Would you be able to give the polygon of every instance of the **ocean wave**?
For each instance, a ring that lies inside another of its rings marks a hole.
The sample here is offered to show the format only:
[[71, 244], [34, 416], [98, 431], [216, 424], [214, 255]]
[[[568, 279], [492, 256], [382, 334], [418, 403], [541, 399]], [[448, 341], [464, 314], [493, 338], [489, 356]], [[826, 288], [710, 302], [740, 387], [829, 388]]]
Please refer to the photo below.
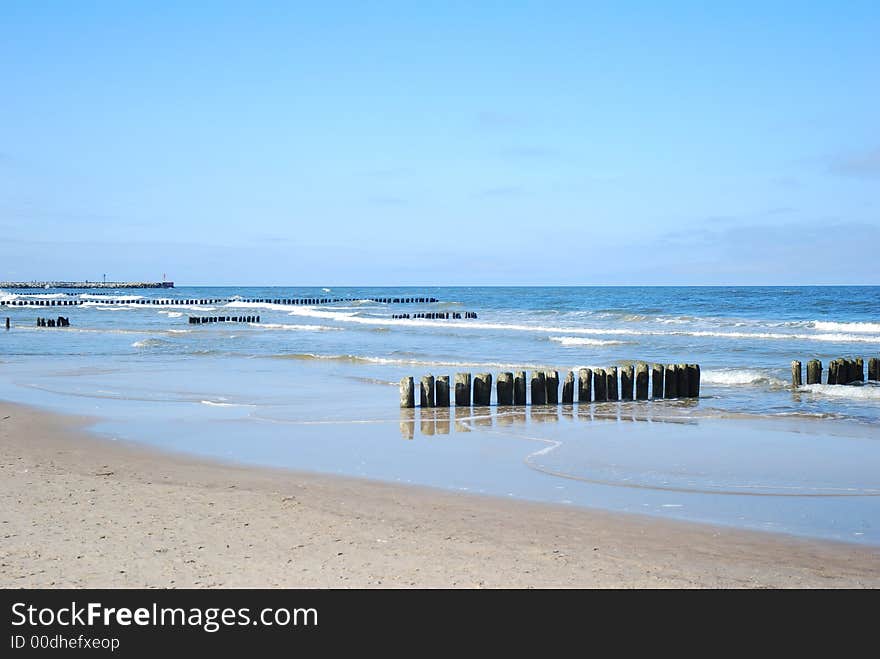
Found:
[[727, 338], [760, 339], [787, 340], [804, 340], [841, 343], [859, 342], [872, 343], [880, 343], [880, 336], [864, 336], [849, 334], [793, 334], [766, 332], [727, 332], [695, 331], [683, 332], [671, 332], [667, 334], [700, 337]]
[[257, 406], [252, 404], [220, 402], [207, 400], [201, 400], [200, 403], [206, 405], [216, 407], [248, 407], [252, 408]]
[[857, 400], [880, 401], [880, 386], [871, 384], [861, 385], [833, 385], [814, 384], [802, 386], [797, 390], [804, 391], [824, 396], [850, 399]]
[[767, 332], [757, 332], [677, 330], [660, 331], [623, 328], [581, 327], [568, 327], [504, 323], [478, 322], [466, 320], [392, 319], [358, 315], [357, 312], [345, 312], [321, 310], [306, 307], [288, 311], [288, 315], [295, 316], [320, 318], [326, 320], [367, 325], [376, 325], [412, 327], [447, 327], [470, 330], [509, 331], [538, 332], [543, 333], [612, 336], [683, 336], [703, 338], [718, 338], [760, 340], [802, 340], [841, 343], [880, 343], [880, 336], [849, 334], [814, 334]]
[[169, 345], [173, 345], [173, 343], [169, 341], [163, 339], [155, 338], [149, 338], [137, 341], [136, 341], [131, 344], [131, 347], [138, 348], [144, 348], [159, 347]]
[[812, 321], [811, 326], [820, 331], [865, 333], [872, 332], [880, 332], [880, 323], [862, 322], [841, 322], [819, 321]]
[[342, 328], [322, 325], [309, 325], [291, 324], [269, 323], [250, 323], [249, 326], [270, 330], [306, 331], [343, 331]]
[[365, 356], [346, 354], [323, 355], [312, 353], [285, 353], [268, 356], [274, 359], [286, 359], [310, 361], [338, 361], [359, 364], [390, 365], [403, 365], [457, 367], [528, 369], [539, 369], [546, 368], [546, 365], [505, 363], [499, 362], [459, 361], [427, 360], [383, 357], [375, 356]]
[[183, 316], [183, 312], [163, 311], [165, 310], [157, 312], [160, 314], [165, 315], [166, 315], [170, 318], [178, 318]]
[[700, 375], [701, 382], [704, 384], [711, 384], [729, 386], [744, 385], [765, 384], [775, 386], [785, 386], [786, 382], [767, 373], [756, 369], [722, 369], [718, 370], [703, 370]]
[[598, 346], [621, 345], [628, 342], [610, 339], [597, 339], [585, 337], [553, 336], [549, 340], [559, 343], [564, 346]]
[[[124, 301], [116, 303], [105, 300], [96, 300], [94, 301], [86, 301], [79, 305], [80, 308], [89, 308], [93, 309], [114, 311], [119, 310], [155, 310], [156, 306], [139, 304], [133, 301]], [[216, 306], [206, 305], [191, 305], [183, 303], [171, 303], [162, 307], [158, 313], [178, 313], [168, 310], [173, 309], [184, 311], [188, 310], [193, 311], [208, 311], [215, 310]]]
[[[97, 294], [84, 293], [77, 295], [80, 299], [87, 300], [107, 300], [110, 296], [107, 294]], [[112, 296], [112, 299], [123, 300], [136, 300], [143, 299], [144, 296], [128, 294], [123, 295], [118, 295]]]

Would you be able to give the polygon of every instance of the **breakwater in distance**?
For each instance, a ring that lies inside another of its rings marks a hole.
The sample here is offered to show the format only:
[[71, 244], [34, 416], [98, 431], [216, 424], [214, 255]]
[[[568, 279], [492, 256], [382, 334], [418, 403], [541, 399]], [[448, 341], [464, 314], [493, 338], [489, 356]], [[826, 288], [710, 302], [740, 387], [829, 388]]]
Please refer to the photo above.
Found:
[[[437, 298], [421, 297], [391, 298], [240, 298], [242, 297], [185, 299], [171, 298], [155, 298], [93, 297], [89, 299], [60, 299], [56, 298], [44, 299], [34, 296], [33, 297], [12, 299], [0, 299], [0, 306], [78, 306], [86, 304], [175, 306], [188, 305], [211, 305], [237, 303], [287, 305], [294, 306], [311, 306], [342, 303], [371, 302], [381, 304], [426, 304], [439, 302]], [[468, 313], [468, 317], [476, 318], [476, 314]]]
[[30, 282], [0, 282], [0, 289], [20, 290], [59, 289], [78, 289], [82, 290], [97, 289], [161, 289], [174, 288], [174, 282], [169, 281], [155, 282], [100, 282], [78, 281], [32, 281]]

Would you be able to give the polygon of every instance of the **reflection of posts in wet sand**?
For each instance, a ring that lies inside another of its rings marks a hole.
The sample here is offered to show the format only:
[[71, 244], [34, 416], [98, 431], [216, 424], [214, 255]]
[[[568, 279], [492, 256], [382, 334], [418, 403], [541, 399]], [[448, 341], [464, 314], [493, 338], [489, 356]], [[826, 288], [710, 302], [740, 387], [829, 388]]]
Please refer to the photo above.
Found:
[[410, 408], [402, 408], [400, 411], [400, 431], [401, 435], [404, 440], [412, 440], [414, 436], [415, 426], [415, 410]]
[[525, 409], [508, 408], [503, 411], [499, 411], [496, 416], [497, 425], [507, 427], [516, 424], [525, 424], [527, 417]]
[[558, 407], [554, 405], [555, 406], [534, 406], [530, 408], [530, 418], [532, 422], [557, 422], [560, 420]]
[[432, 436], [435, 434], [436, 420], [434, 413], [435, 409], [424, 407], [420, 408], [420, 431], [423, 436]]
[[446, 435], [450, 434], [450, 425], [451, 413], [449, 407], [445, 408], [437, 408], [432, 411], [433, 415], [435, 418], [435, 430], [436, 434]]
[[578, 404], [576, 411], [576, 416], [579, 421], [591, 421], [593, 418], [593, 406], [588, 403], [584, 404]]
[[454, 413], [454, 428], [456, 432], [470, 432], [472, 429], [470, 425], [471, 416], [470, 413], [470, 408], [460, 407], [456, 407]]
[[492, 427], [494, 415], [491, 408], [484, 406], [472, 408], [472, 419], [473, 425], [481, 427]]
[[[674, 419], [674, 412], [696, 408], [700, 403], [694, 399], [663, 400], [659, 408], [641, 403], [600, 402], [587, 404], [541, 405], [522, 407], [497, 407], [483, 406], [448, 408], [418, 408], [420, 434], [426, 436], [450, 434], [453, 428], [455, 432], [470, 432], [479, 428], [508, 427], [518, 424], [559, 422], [563, 420], [571, 421], [664, 422], [693, 423], [692, 419], [684, 418]], [[400, 428], [403, 439], [414, 439], [416, 409], [400, 409]], [[663, 408], [673, 413], [671, 417], [663, 413]]]

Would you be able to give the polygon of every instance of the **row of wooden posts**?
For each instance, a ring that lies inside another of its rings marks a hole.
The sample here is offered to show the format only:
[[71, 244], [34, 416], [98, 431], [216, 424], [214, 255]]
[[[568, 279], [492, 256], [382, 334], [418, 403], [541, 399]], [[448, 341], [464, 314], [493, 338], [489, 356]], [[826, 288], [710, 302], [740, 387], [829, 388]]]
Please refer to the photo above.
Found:
[[[842, 385], [865, 382], [865, 363], [862, 357], [854, 358], [841, 358], [829, 361], [826, 383], [830, 385]], [[823, 366], [820, 360], [814, 359], [807, 362], [806, 369], [806, 385], [822, 384], [822, 378]], [[792, 387], [797, 388], [803, 385], [803, 367], [801, 361], [791, 361]], [[880, 381], [880, 358], [873, 357], [868, 359], [867, 379], [871, 381]]]
[[[568, 371], [562, 383], [561, 398], [559, 372], [554, 370], [538, 370], [530, 372], [530, 403], [534, 405], [573, 404], [576, 398], [579, 403], [626, 400], [643, 400], [665, 398], [699, 398], [700, 384], [700, 368], [698, 364], [655, 364], [640, 363], [604, 369], [580, 368], [576, 379], [573, 371]], [[455, 406], [486, 406], [491, 404], [493, 376], [488, 372], [473, 376], [469, 373], [456, 373], [451, 391], [449, 376], [424, 375], [420, 381], [420, 407], [449, 407], [452, 393]], [[496, 383], [496, 404], [500, 406], [521, 406], [527, 404], [527, 371], [499, 373]], [[415, 408], [415, 385], [413, 377], [407, 376], [400, 380], [400, 408]]]
[[[69, 327], [70, 325], [69, 318], [59, 316], [57, 319], [37, 318], [37, 327]], [[9, 319], [7, 318], [6, 328], [9, 329]]]
[[189, 316], [189, 324], [198, 324], [224, 322], [260, 323], [260, 316], [218, 316], [214, 317], [198, 316]]
[[423, 312], [425, 313], [407, 314], [393, 314], [391, 319], [439, 319], [443, 320], [454, 319], [478, 319], [477, 312]]
[[134, 299], [64, 300], [60, 299], [42, 300], [37, 299], [31, 300], [0, 300], [0, 306], [78, 306], [86, 303], [152, 305], [204, 305], [223, 304], [239, 302], [252, 303], [270, 303], [282, 305], [314, 305], [347, 302], [354, 302], [365, 300], [378, 303], [395, 304], [436, 303], [438, 299], [431, 297], [377, 298], [349, 298], [268, 298], [250, 299], [228, 298], [192, 299]]

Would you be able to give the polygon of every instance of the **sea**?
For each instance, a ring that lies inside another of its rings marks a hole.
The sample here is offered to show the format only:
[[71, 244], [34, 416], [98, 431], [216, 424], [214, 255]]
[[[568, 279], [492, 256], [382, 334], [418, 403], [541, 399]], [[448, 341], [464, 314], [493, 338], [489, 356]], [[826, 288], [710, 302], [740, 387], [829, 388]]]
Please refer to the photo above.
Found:
[[[880, 357], [880, 287], [180, 287], [165, 289], [0, 291], [0, 317], [10, 318], [10, 330], [0, 330], [0, 398], [91, 417], [93, 430], [110, 440], [139, 442], [160, 449], [231, 462], [341, 475], [570, 506], [578, 506], [874, 545], [880, 544], [880, 384], [791, 386], [791, 360], [821, 359], [826, 374], [829, 360], [842, 357]], [[505, 371], [558, 369], [561, 380], [569, 370], [641, 363], [697, 363], [701, 370], [701, 398], [519, 407], [490, 407], [399, 409], [400, 378]], [[259, 315], [261, 322], [192, 324], [189, 317]], [[374, 298], [437, 298], [437, 303], [376, 303]], [[69, 317], [70, 327], [37, 327], [37, 318]], [[347, 301], [308, 305], [273, 302], [306, 298], [343, 299]], [[39, 307], [46, 300], [82, 301], [78, 306]], [[137, 303], [150, 297], [166, 301], [160, 305]], [[225, 300], [214, 304], [191, 304], [204, 298]], [[442, 312], [451, 318], [415, 317]]]

